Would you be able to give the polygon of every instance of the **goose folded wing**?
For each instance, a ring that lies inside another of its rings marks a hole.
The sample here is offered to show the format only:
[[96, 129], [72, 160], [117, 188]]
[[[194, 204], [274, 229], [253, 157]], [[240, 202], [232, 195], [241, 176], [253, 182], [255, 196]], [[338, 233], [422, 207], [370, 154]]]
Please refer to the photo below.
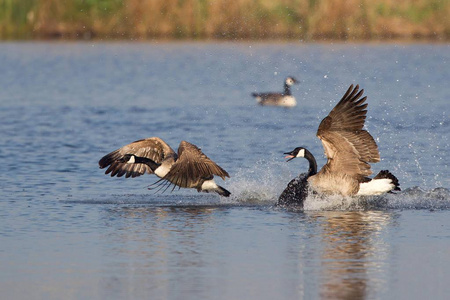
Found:
[[214, 175], [220, 176], [223, 179], [230, 176], [227, 172], [211, 160], [196, 146], [185, 141], [182, 141], [178, 149], [178, 159], [163, 179], [164, 179], [179, 187], [193, 187], [202, 179], [212, 179]]
[[112, 173], [110, 175], [120, 177], [124, 175], [126, 178], [131, 177], [136, 177], [146, 173], [151, 174], [153, 173], [152, 169], [146, 164], [142, 163], [132, 163], [123, 161], [125, 155], [133, 155], [140, 158], [148, 159], [158, 164], [162, 162], [167, 155], [175, 155], [175, 152], [162, 139], [155, 137], [139, 140], [131, 143], [106, 155], [98, 162], [101, 169], [108, 167], [104, 174]]
[[255, 97], [259, 97], [263, 99], [264, 100], [269, 101], [273, 101], [278, 99], [283, 96], [282, 95], [277, 93], [253, 93], [254, 98]]

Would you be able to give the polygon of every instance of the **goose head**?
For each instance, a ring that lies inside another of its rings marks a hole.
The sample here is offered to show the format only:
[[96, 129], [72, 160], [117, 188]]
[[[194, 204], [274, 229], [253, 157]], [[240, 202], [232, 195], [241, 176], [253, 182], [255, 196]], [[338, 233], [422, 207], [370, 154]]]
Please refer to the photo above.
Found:
[[308, 150], [302, 147], [298, 147], [293, 150], [289, 152], [287, 152], [283, 153], [287, 155], [284, 157], [289, 159], [286, 161], [289, 161], [295, 158], [301, 157], [305, 157], [306, 151], [308, 151]]
[[292, 86], [293, 84], [297, 84], [299, 81], [293, 77], [291, 76], [290, 76], [286, 78], [285, 83], [288, 86]]
[[311, 176], [316, 174], [317, 172], [317, 164], [315, 159], [311, 152], [309, 152], [306, 148], [300, 147], [298, 147], [293, 150], [289, 152], [283, 153], [286, 154], [285, 158], [289, 159], [286, 161], [289, 161], [295, 158], [302, 157], [308, 160], [309, 162], [309, 168], [307, 176]]

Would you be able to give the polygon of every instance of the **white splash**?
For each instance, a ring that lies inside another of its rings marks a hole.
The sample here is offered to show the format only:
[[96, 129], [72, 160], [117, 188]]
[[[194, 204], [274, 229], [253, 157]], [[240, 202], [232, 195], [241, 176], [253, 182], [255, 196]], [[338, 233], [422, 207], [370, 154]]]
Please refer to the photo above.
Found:
[[380, 196], [371, 196], [343, 197], [338, 195], [328, 196], [309, 195], [304, 203], [304, 210], [338, 210], [342, 211], [353, 210], [377, 210], [400, 209], [420, 209], [435, 210], [450, 209], [450, 190], [445, 188], [437, 188], [426, 191], [418, 187], [413, 187], [394, 194], [387, 194]]
[[296, 176], [289, 171], [288, 166], [282, 161], [278, 160], [276, 161], [259, 161], [255, 163], [251, 169], [241, 169], [237, 171], [227, 184], [227, 188], [231, 191], [230, 201], [241, 203], [275, 204], [277, 201], [279, 196], [290, 180]]
[[[310, 194], [304, 203], [304, 210], [337, 210], [341, 211], [358, 210], [378, 210], [401, 209], [450, 209], [450, 189], [444, 188], [437, 188], [429, 190], [424, 190], [418, 187], [404, 188], [404, 191], [376, 196], [343, 197], [339, 195], [331, 196], [319, 196]], [[284, 163], [277, 158], [272, 159], [274, 160], [268, 161], [264, 160], [258, 161], [249, 169], [240, 169], [234, 172], [232, 178], [225, 183], [224, 187], [228, 189], [231, 193], [230, 198], [221, 198], [221, 204], [275, 205], [280, 195], [292, 178], [296, 177], [299, 174], [294, 174], [295, 170], [289, 169], [289, 165]]]

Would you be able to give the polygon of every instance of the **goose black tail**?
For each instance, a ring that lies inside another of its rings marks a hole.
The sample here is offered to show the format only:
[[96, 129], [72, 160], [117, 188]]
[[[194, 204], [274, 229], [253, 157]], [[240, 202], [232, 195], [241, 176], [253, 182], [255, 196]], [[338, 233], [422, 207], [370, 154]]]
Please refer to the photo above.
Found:
[[394, 188], [392, 191], [401, 191], [399, 182], [397, 178], [391, 173], [387, 170], [383, 170], [379, 172], [373, 179], [391, 179], [391, 180], [395, 187]]
[[220, 195], [226, 197], [228, 197], [232, 194], [229, 191], [224, 188], [220, 186], [218, 186], [218, 188], [214, 191], [216, 192]]

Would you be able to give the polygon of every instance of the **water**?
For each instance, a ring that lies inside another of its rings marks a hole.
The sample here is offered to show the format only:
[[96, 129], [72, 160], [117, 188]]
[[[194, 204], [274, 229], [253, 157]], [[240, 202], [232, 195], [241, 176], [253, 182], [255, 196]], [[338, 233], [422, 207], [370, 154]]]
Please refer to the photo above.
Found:
[[[240, 43], [95, 43], [0, 43], [0, 156], [3, 168], [0, 183], [0, 293], [2, 299], [125, 299], [289, 299], [294, 298], [445, 299], [450, 291], [447, 280], [450, 274], [450, 230], [449, 109], [450, 89], [448, 84], [450, 53], [448, 45]], [[387, 168], [399, 178], [403, 192], [362, 203], [333, 199], [307, 202], [305, 212], [275, 208], [273, 204], [290, 179], [307, 169], [307, 162], [300, 159], [285, 163], [282, 153], [304, 145], [317, 157], [319, 167], [325, 163], [322, 146], [315, 136], [318, 125], [352, 83], [358, 83], [365, 91], [369, 103], [366, 127], [378, 142], [382, 161], [373, 165], [374, 173]], [[156, 194], [146, 189], [156, 179], [146, 175], [135, 179], [111, 178], [98, 168], [97, 162], [105, 154], [132, 141], [158, 135], [176, 149], [182, 139], [200, 146], [206, 154], [231, 174], [231, 179], [217, 182], [232, 192], [232, 197], [225, 199], [191, 190], [177, 190], [172, 193]], [[250, 92], [280, 90], [286, 75], [293, 75], [302, 81], [292, 90], [300, 105], [292, 109], [258, 107], [250, 96]]]

